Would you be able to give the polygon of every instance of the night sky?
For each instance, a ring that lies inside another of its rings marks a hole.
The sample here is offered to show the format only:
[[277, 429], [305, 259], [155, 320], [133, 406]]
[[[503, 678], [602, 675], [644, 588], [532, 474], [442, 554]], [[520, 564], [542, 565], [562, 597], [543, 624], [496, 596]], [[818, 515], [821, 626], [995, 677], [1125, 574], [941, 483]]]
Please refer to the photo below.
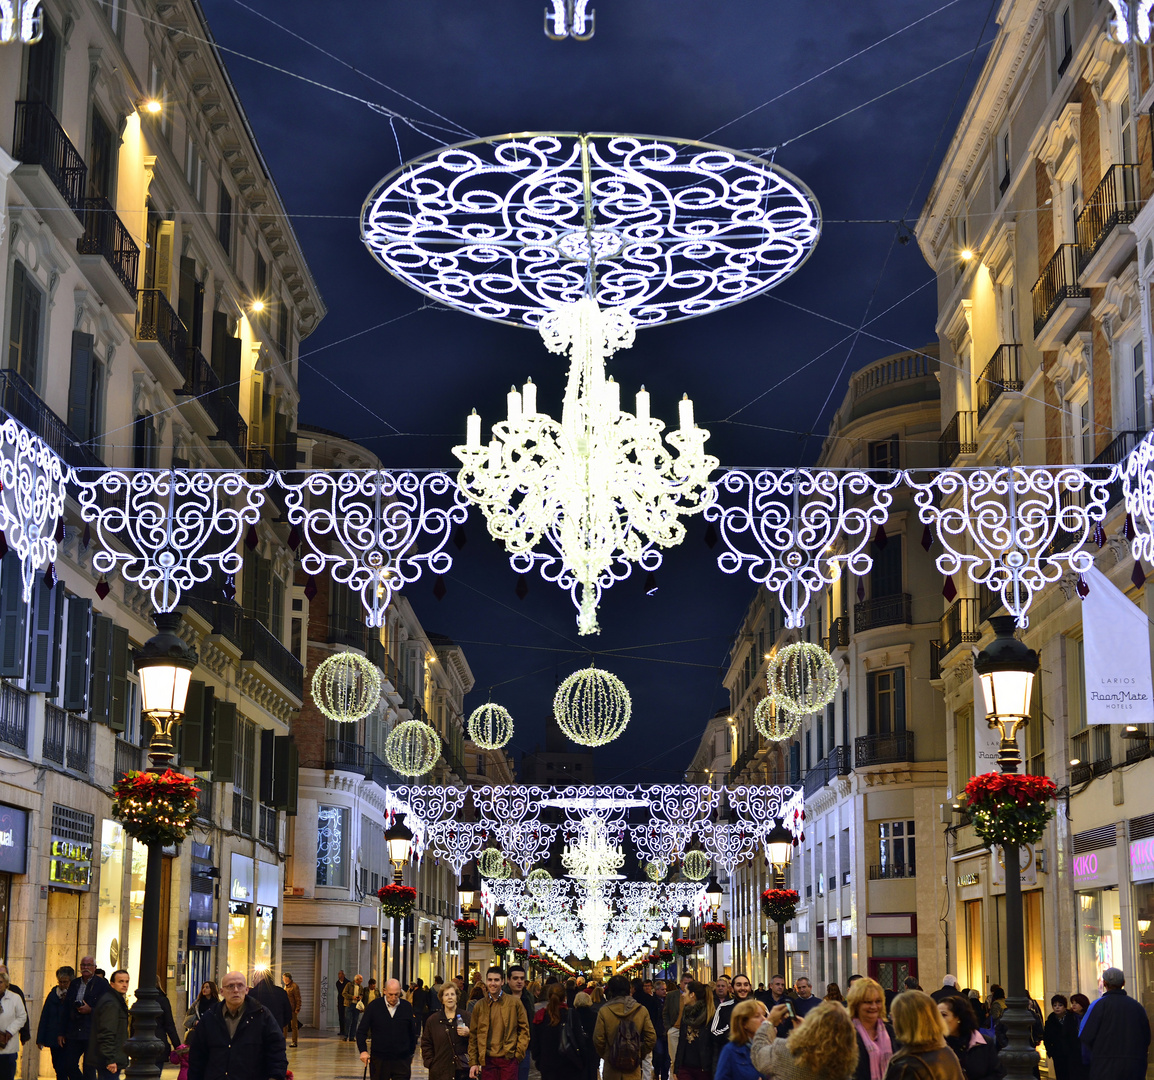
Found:
[[[972, 0], [596, 0], [597, 30], [590, 42], [550, 41], [542, 32], [544, 0], [248, 0], [202, 0], [209, 22], [328, 308], [328, 316], [300, 350], [301, 420], [339, 431], [375, 451], [388, 467], [456, 467], [449, 448], [464, 441], [464, 418], [475, 406], [488, 424], [504, 417], [507, 388], [533, 376], [541, 409], [559, 415], [566, 361], [547, 352], [535, 333], [433, 306], [380, 268], [359, 241], [359, 210], [370, 189], [401, 162], [447, 143], [515, 131], [615, 131], [699, 139], [743, 150], [776, 150], [776, 162], [810, 185], [826, 219], [817, 251], [793, 278], [765, 296], [704, 318], [639, 332], [636, 346], [609, 362], [627, 405], [641, 382], [651, 391], [654, 415], [676, 424], [676, 400], [688, 391], [722, 466], [811, 464], [852, 371], [889, 353], [931, 342], [936, 312], [933, 278], [914, 240], [902, 245], [901, 220], [913, 226], [995, 32], [992, 3]], [[475, 512], [440, 602], [425, 577], [406, 593], [426, 629], [460, 642], [478, 679], [467, 712], [491, 695], [515, 716], [514, 756], [542, 741], [555, 686], [592, 652], [632, 690], [634, 715], [624, 736], [596, 754], [599, 783], [678, 780], [694, 751], [705, 721], [728, 702], [720, 676], [754, 586], [719, 572], [700, 517], [691, 519], [686, 544], [666, 555], [656, 596], [646, 597], [640, 573], [609, 591], [600, 608], [601, 635], [579, 638], [569, 594], [535, 577], [524, 601], [515, 595], [516, 577]]]

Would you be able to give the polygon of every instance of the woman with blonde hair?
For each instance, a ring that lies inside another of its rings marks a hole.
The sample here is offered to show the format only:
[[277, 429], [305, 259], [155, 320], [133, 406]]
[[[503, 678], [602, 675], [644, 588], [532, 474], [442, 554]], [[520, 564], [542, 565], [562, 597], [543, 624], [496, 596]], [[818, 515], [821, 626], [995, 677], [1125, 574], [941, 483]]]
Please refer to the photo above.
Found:
[[734, 1005], [729, 1017], [728, 1041], [722, 1048], [715, 1068], [713, 1080], [759, 1080], [760, 1074], [751, 1062], [751, 1043], [767, 1016], [767, 1009], [761, 1001], [750, 997]]
[[903, 1046], [892, 1056], [884, 1080], [964, 1080], [964, 1075], [956, 1055], [946, 1043], [946, 1025], [933, 999], [922, 991], [911, 990], [898, 995], [892, 1003], [893, 1030]]
[[889, 1061], [900, 1045], [893, 1029], [887, 1021], [884, 991], [878, 982], [870, 978], [858, 978], [849, 988], [845, 1005], [857, 1036], [858, 1056], [855, 1080], [884, 1080]]
[[751, 1063], [762, 1076], [772, 1076], [777, 1080], [850, 1080], [860, 1057], [853, 1025], [845, 1008], [835, 1002], [823, 1002], [809, 1012], [803, 1020], [793, 1020], [794, 1028], [785, 1039], [777, 1037], [777, 1026], [787, 1020], [789, 1007], [785, 1003], [775, 1006], [754, 1037], [751, 1052]]

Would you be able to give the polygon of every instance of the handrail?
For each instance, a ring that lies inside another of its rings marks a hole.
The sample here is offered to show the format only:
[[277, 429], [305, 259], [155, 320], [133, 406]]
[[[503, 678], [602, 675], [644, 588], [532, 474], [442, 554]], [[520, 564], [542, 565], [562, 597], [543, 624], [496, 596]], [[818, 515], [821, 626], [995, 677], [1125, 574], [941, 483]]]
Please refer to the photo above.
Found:
[[1134, 221], [1141, 207], [1139, 165], [1126, 163], [1116, 163], [1108, 168], [1101, 181], [1087, 200], [1076, 221], [1076, 236], [1080, 251], [1079, 269], [1084, 269], [1116, 226]]
[[43, 102], [21, 101], [16, 103], [13, 155], [22, 163], [42, 167], [73, 211], [80, 209], [87, 180], [87, 168], [80, 153], [71, 142], [50, 107]]
[[139, 248], [107, 199], [100, 196], [84, 198], [80, 210], [85, 232], [77, 241], [78, 254], [101, 255], [109, 265], [134, 301], [137, 295], [137, 279], [139, 264]]
[[1080, 256], [1078, 244], [1064, 244], [1059, 246], [1050, 260], [1042, 270], [1032, 289], [1035, 337], [1039, 336], [1061, 303], [1069, 298], [1089, 296], [1088, 292], [1079, 284]]
[[[187, 374], [187, 330], [162, 290], [154, 288], [138, 290], [137, 339], [141, 341], [156, 341], [179, 369]], [[177, 390], [178, 395], [189, 391]]]
[[978, 452], [975, 434], [974, 413], [970, 411], [958, 411], [951, 419], [939, 437], [939, 464], [943, 469], [952, 465], [962, 453], [970, 454]]
[[1007, 392], [1020, 392], [1024, 385], [1021, 374], [1020, 363], [1021, 346], [1017, 344], [1001, 344], [995, 352], [979, 376], [977, 382], [977, 418], [979, 425], [1001, 395]]

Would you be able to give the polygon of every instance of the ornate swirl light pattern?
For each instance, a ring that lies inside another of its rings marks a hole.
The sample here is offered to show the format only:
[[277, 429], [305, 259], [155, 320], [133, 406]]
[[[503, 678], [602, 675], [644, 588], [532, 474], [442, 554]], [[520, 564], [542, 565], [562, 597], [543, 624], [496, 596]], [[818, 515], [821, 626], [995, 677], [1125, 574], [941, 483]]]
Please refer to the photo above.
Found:
[[468, 735], [474, 744], [483, 749], [494, 750], [502, 748], [511, 740], [513, 733], [513, 721], [508, 711], [501, 706], [489, 702], [478, 707], [470, 716], [467, 722]]
[[1124, 44], [1133, 38], [1143, 45], [1150, 44], [1152, 33], [1152, 9], [1154, 9], [1154, 0], [1109, 0], [1114, 15], [1108, 27], [1117, 42]]
[[998, 594], [1007, 612], [1014, 615], [1020, 628], [1028, 626], [1028, 610], [1037, 591], [1060, 579], [1066, 568], [1076, 574], [1086, 572], [1094, 561], [1085, 547], [1095, 525], [1104, 519], [1110, 484], [1117, 472], [1109, 467], [1093, 471], [1074, 467], [1010, 467], [962, 472], [945, 470], [925, 476], [911, 472], [906, 474], [922, 522], [931, 526], [944, 551], [935, 561], [939, 572], [950, 577], [964, 567], [970, 580]]
[[360, 594], [370, 628], [381, 626], [393, 593], [419, 578], [423, 568], [441, 576], [452, 568], [452, 559], [444, 549], [454, 525], [464, 522], [468, 510], [448, 474], [371, 471], [309, 472], [299, 484], [277, 478], [286, 491], [289, 523], [301, 527], [308, 550], [301, 560], [302, 569], [310, 576], [330, 572], [333, 579]]
[[767, 681], [777, 707], [792, 713], [804, 715], [816, 713], [835, 700], [840, 684], [837, 668], [830, 654], [818, 644], [804, 641], [799, 641], [783, 647], [768, 664]]
[[432, 727], [419, 720], [412, 719], [400, 723], [390, 733], [384, 746], [386, 759], [396, 772], [403, 776], [417, 777], [428, 773], [436, 763], [441, 753], [440, 737]]
[[873, 562], [866, 548], [877, 527], [888, 518], [894, 490], [903, 478], [900, 472], [876, 473], [824, 470], [732, 470], [724, 473], [716, 483], [717, 501], [705, 509], [705, 520], [718, 521], [725, 549], [718, 558], [718, 567], [727, 573], [737, 573], [744, 567], [750, 578], [776, 595], [786, 615], [786, 628], [803, 627], [808, 602], [846, 571], [859, 575], [869, 574]]
[[0, 45], [15, 43], [30, 45], [38, 44], [43, 34], [43, 16], [41, 8], [41, 0], [0, 0]]
[[577, 671], [564, 680], [556, 692], [554, 700], [554, 715], [563, 733], [574, 742], [586, 746], [594, 747], [606, 744], [619, 736], [627, 725], [631, 714], [631, 696], [620, 679], [608, 672], [591, 667]]
[[332, 654], [317, 666], [311, 684], [312, 697], [318, 709], [327, 717], [337, 723], [353, 723], [370, 715], [380, 702], [382, 683], [381, 675], [377, 667], [358, 653], [345, 651]]
[[441, 149], [409, 162], [382, 180], [367, 199], [361, 214], [362, 239], [377, 260], [400, 280], [437, 301], [489, 319], [536, 327], [546, 313], [591, 293], [602, 307], [624, 307], [642, 324], [669, 322], [709, 313], [767, 291], [795, 272], [812, 251], [820, 235], [820, 211], [814, 195], [795, 177], [761, 158], [701, 143], [636, 135], [531, 133], [495, 137]]
[[691, 881], [702, 881], [708, 876], [710, 867], [710, 860], [704, 852], [698, 849], [692, 849], [686, 853], [682, 863], [682, 874]]
[[[506, 546], [514, 569], [525, 574], [537, 564], [543, 577], [570, 591], [578, 611], [578, 630], [583, 634], [598, 632], [597, 609], [602, 590], [629, 575], [634, 563], [651, 572], [661, 564], [661, 549], [681, 543], [686, 532], [680, 517], [701, 512], [714, 497], [708, 478], [718, 461], [703, 451], [708, 432], [694, 425], [692, 403], [685, 397], [680, 404], [680, 426], [663, 437], [664, 423], [650, 416], [648, 392], [637, 393], [636, 415], [621, 410], [619, 386], [605, 375], [605, 358], [633, 340], [634, 321], [621, 310], [600, 311], [593, 300], [583, 299], [549, 315], [541, 324], [541, 333], [551, 352], [570, 352], [571, 362], [560, 422], [537, 409], [535, 384], [508, 393], [508, 419], [493, 425], [490, 443], [482, 446], [480, 416], [468, 417], [466, 445], [452, 448], [463, 464], [457, 479], [463, 493], [483, 510], [491, 535]], [[554, 553], [534, 551], [544, 540]]]
[[1120, 478], [1127, 512], [1130, 516], [1134, 534], [1131, 546], [1133, 558], [1154, 563], [1154, 436], [1147, 434], [1120, 466]]
[[754, 724], [758, 731], [768, 740], [774, 742], [783, 742], [793, 737], [799, 729], [803, 718], [802, 714], [791, 712], [784, 708], [778, 708], [771, 692], [760, 700], [754, 710]]
[[591, 39], [595, 31], [595, 12], [588, 11], [589, 0], [551, 0], [551, 9], [547, 7], [545, 11], [545, 35], [552, 40], [564, 40], [569, 37], [580, 42]]
[[57, 558], [57, 529], [64, 511], [65, 485], [68, 470], [61, 458], [40, 438], [9, 417], [0, 424], [0, 530], [8, 547], [14, 551], [21, 561], [23, 598], [26, 603], [31, 599], [34, 575]]

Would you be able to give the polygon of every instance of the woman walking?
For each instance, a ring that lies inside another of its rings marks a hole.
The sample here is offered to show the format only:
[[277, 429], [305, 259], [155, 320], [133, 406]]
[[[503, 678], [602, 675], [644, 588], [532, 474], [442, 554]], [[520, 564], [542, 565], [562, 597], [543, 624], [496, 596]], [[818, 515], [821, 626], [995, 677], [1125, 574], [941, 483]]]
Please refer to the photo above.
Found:
[[824, 998], [825, 1001], [838, 1003], [844, 1006], [847, 1002], [841, 991], [838, 983], [834, 982], [827, 984], [827, 992]]
[[965, 1080], [958, 1059], [945, 1041], [945, 1025], [933, 999], [922, 991], [910, 990], [898, 995], [892, 1005], [893, 1030], [902, 1047], [891, 1058], [884, 1080]]
[[871, 978], [859, 978], [849, 989], [846, 1006], [856, 1034], [859, 1052], [854, 1080], [884, 1080], [889, 1062], [898, 1046], [893, 1027], [887, 1022], [884, 992], [880, 984]]
[[773, 1008], [753, 1039], [751, 1054], [752, 1064], [762, 1076], [772, 1076], [777, 1080], [849, 1080], [854, 1074], [859, 1058], [858, 1042], [853, 1024], [846, 1010], [839, 1002], [826, 1001], [809, 1012], [803, 1020], [796, 1021], [787, 1038], [778, 1037], [777, 1027], [788, 1019], [787, 1006], [783, 1003]]
[[1001, 1080], [1005, 1071], [999, 1059], [998, 1048], [978, 1030], [978, 1023], [968, 1000], [959, 996], [951, 996], [938, 1003], [938, 1010], [946, 1026], [946, 1043], [957, 1057], [966, 1080]]
[[458, 990], [455, 982], [449, 982], [441, 985], [439, 992], [440, 1009], [430, 1014], [424, 1026], [420, 1042], [422, 1061], [428, 1072], [428, 1080], [464, 1080], [468, 1075], [468, 1039], [469, 1029], [458, 1009]]
[[203, 1015], [220, 1001], [220, 995], [215, 982], [207, 981], [202, 984], [200, 992], [192, 1007], [187, 1012], [184, 1024], [184, 1030], [185, 1034], [184, 1043], [188, 1043], [195, 1027]]
[[693, 980], [688, 986], [681, 1013], [675, 1061], [673, 1067], [673, 1073], [677, 1080], [710, 1080], [712, 1065], [712, 1050], [707, 1026], [711, 1017], [709, 995], [705, 985]]
[[545, 1007], [537, 1012], [531, 1027], [531, 1044], [533, 1061], [540, 1073], [543, 1080], [584, 1080], [583, 1059], [564, 1055], [561, 1051], [561, 1040], [567, 1024], [566, 987], [559, 982], [549, 985]]

